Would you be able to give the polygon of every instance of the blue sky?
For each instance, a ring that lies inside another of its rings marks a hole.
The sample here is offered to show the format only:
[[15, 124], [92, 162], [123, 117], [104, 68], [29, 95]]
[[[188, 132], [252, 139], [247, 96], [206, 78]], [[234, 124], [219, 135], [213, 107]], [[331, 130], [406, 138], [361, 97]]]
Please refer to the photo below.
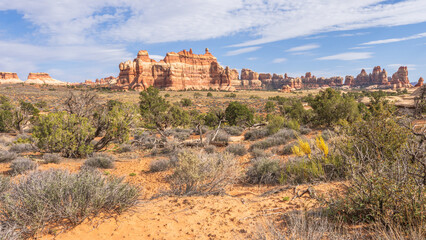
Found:
[[53, 78], [70, 82], [80, 82], [112, 75], [118, 76], [118, 63], [134, 58], [139, 50], [147, 50], [154, 59], [160, 59], [168, 52], [192, 48], [194, 52], [202, 54], [207, 46], [222, 65], [237, 69], [248, 68], [256, 71], [282, 74], [287, 73], [291, 76], [299, 76], [309, 71], [318, 76], [357, 75], [363, 67], [369, 72], [378, 64], [387, 70], [390, 76], [401, 65], [408, 66], [410, 81], [415, 83], [421, 75], [426, 78], [426, 0], [405, 0], [401, 1], [361, 0], [353, 1], [331, 0], [164, 0], [85, 0], [18, 0], [12, 1], [0, 0], [0, 71], [17, 72], [20, 78], [25, 80], [29, 72], [48, 72]]

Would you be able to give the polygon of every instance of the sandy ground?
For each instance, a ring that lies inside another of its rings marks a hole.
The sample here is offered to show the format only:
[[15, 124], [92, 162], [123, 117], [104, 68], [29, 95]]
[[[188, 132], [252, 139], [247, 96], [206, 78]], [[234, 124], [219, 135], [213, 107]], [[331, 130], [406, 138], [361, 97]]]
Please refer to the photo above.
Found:
[[[259, 226], [268, 219], [279, 220], [283, 213], [288, 211], [308, 209], [315, 207], [318, 202], [307, 195], [290, 201], [294, 196], [294, 188], [264, 197], [259, 196], [263, 193], [280, 186], [249, 186], [235, 185], [228, 189], [228, 195], [218, 196], [169, 197], [165, 196], [152, 200], [151, 197], [162, 191], [167, 190], [169, 185], [164, 178], [171, 172], [149, 173], [149, 162], [156, 158], [147, 157], [128, 159], [126, 154], [119, 156], [115, 168], [106, 170], [108, 174], [112, 174], [125, 177], [127, 181], [142, 188], [140, 203], [129, 211], [113, 218], [102, 219], [98, 218], [84, 223], [70, 230], [63, 232], [59, 229], [51, 229], [50, 233], [39, 237], [43, 239], [61, 239], [65, 240], [78, 239], [188, 239], [250, 239], [255, 237]], [[50, 164], [40, 165], [39, 169], [58, 168], [78, 171], [84, 160], [66, 160], [59, 164]], [[313, 185], [318, 195], [340, 188], [341, 184], [333, 183]], [[0, 174], [6, 174], [9, 168], [7, 163], [0, 163]], [[296, 189], [303, 190], [307, 189], [308, 185], [301, 185]], [[136, 173], [136, 176], [129, 176], [130, 173]], [[290, 200], [286, 200], [287, 196]]]

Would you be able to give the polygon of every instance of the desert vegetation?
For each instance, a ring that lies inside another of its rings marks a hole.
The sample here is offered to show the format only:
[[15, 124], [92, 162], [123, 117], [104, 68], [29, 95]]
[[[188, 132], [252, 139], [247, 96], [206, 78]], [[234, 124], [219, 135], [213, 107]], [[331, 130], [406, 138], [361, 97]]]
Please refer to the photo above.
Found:
[[[250, 225], [238, 225], [238, 236], [255, 239], [423, 239], [426, 235], [426, 192], [426, 143], [424, 111], [419, 115], [409, 111], [402, 111], [387, 100], [388, 96], [406, 94], [402, 92], [397, 93], [358, 91], [341, 92], [331, 88], [311, 94], [292, 94], [261, 97], [253, 94], [235, 93], [164, 92], [151, 87], [140, 93], [99, 93], [81, 90], [62, 93], [62, 102], [39, 100], [18, 101], [8, 96], [0, 97], [0, 194], [0, 239], [25, 239], [63, 232], [82, 224], [89, 219], [117, 216], [129, 209], [138, 209], [135, 205], [142, 199], [147, 204], [165, 200], [168, 204], [183, 200], [184, 212], [198, 206], [187, 203], [193, 201], [234, 201], [248, 208], [257, 208], [257, 214], [239, 218], [239, 222], [251, 221], [261, 225], [257, 230]], [[120, 94], [133, 97], [131, 102], [112, 97]], [[268, 202], [274, 208], [269, 209], [255, 202]], [[365, 97], [371, 98], [367, 105], [358, 100]], [[61, 91], [48, 91], [55, 95]]]

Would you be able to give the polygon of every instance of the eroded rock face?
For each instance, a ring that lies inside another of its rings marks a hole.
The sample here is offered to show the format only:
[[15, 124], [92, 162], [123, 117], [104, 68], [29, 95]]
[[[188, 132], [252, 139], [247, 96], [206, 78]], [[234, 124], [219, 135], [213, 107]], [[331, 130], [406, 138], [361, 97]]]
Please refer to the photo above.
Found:
[[66, 85], [66, 83], [52, 78], [46, 73], [29, 73], [27, 80], [24, 82], [27, 84], [39, 84], [56, 85]]
[[421, 77], [420, 77], [417, 84], [416, 83], [415, 87], [422, 87], [424, 84], [424, 79]]
[[401, 66], [396, 73], [393, 74], [391, 82], [392, 88], [407, 88], [412, 87], [412, 86], [409, 81], [408, 76], [408, 68], [405, 66]]
[[355, 81], [354, 83], [355, 80], [353, 76], [347, 75], [345, 78], [345, 80], [344, 85], [351, 86], [355, 85]]
[[191, 48], [189, 51], [184, 50], [178, 53], [171, 52], [167, 54], [165, 58], [158, 62], [150, 58], [148, 52], [143, 50], [138, 53], [137, 57], [132, 61], [123, 62], [119, 64], [120, 73], [117, 82], [117, 86], [122, 89], [128, 89], [143, 90], [151, 86], [158, 88], [173, 90], [196, 89], [208, 89], [233, 90], [232, 84], [237, 84], [233, 80], [238, 79], [238, 73], [235, 69], [224, 68], [220, 66], [215, 57], [206, 49], [205, 54], [199, 55], [193, 53]]
[[7, 72], [0, 72], [0, 84], [11, 84], [22, 83], [23, 81], [19, 79], [17, 73]]

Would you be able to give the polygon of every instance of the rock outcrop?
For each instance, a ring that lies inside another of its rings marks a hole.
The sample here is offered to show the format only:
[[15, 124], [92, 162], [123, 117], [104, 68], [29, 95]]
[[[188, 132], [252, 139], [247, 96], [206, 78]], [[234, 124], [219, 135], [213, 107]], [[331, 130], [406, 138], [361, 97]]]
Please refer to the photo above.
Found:
[[0, 84], [12, 84], [23, 83], [23, 81], [19, 79], [17, 73], [7, 72], [0, 72]]
[[385, 69], [382, 70], [380, 66], [376, 66], [370, 74], [366, 73], [365, 69], [362, 69], [360, 74], [355, 78], [351, 76], [346, 76], [344, 85], [352, 87], [363, 87], [386, 88], [408, 88], [413, 86], [409, 83], [408, 76], [408, 72], [407, 67], [400, 67], [398, 71], [392, 76], [391, 81], [389, 81], [388, 75]]
[[249, 69], [242, 69], [241, 72], [241, 88], [246, 89], [261, 89], [262, 87], [262, 83], [259, 79], [259, 74]]
[[215, 57], [206, 49], [203, 55], [194, 54], [190, 48], [190, 51], [183, 50], [177, 53], [172, 52], [168, 53], [164, 59], [158, 62], [150, 58], [148, 52], [143, 50], [139, 52], [136, 58], [132, 61], [123, 62], [119, 64], [120, 73], [117, 82], [118, 89], [128, 89], [143, 90], [151, 86], [159, 88], [173, 90], [196, 89], [206, 89], [233, 90], [232, 84], [236, 84], [233, 80], [238, 79], [238, 71], [220, 66]]
[[424, 84], [424, 79], [421, 77], [420, 77], [417, 84], [416, 83], [415, 87], [422, 87]]
[[408, 68], [405, 66], [401, 66], [396, 73], [395, 72], [392, 76], [391, 84], [393, 89], [402, 88], [407, 88], [412, 87], [412, 86], [409, 81], [408, 76]]
[[39, 84], [56, 85], [66, 85], [67, 83], [51, 78], [48, 73], [29, 73], [27, 80], [26, 79], [25, 84]]

